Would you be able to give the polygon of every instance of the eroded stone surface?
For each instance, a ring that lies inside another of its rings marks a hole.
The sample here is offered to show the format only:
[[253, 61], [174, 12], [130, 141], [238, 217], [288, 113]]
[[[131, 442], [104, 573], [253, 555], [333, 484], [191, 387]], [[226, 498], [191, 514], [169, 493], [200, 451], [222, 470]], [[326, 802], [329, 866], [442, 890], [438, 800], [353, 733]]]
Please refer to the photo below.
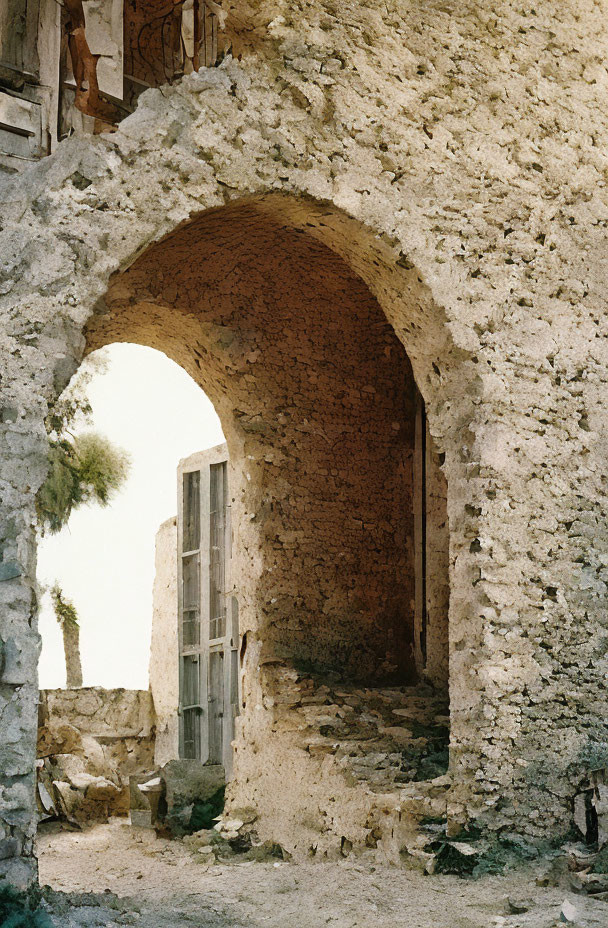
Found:
[[[90, 321], [90, 344], [103, 343], [105, 333], [162, 347], [207, 387], [205, 370], [251, 377], [249, 395], [235, 408], [228, 385], [208, 390], [221, 413], [234, 463], [243, 550], [239, 588], [247, 590], [241, 614], [247, 637], [245, 698], [236, 776], [250, 764], [249, 746], [268, 729], [258, 669], [271, 619], [281, 618], [268, 600], [266, 580], [256, 583], [269, 553], [262, 526], [250, 518], [270, 498], [288, 500], [294, 484], [280, 485], [281, 462], [255, 456], [252, 428], [262, 422], [268, 387], [265, 363], [215, 321], [205, 330], [180, 298], [179, 327], [166, 289], [147, 292], [144, 305], [121, 330], [120, 286], [130, 278], [115, 277], [107, 304], [109, 275], [130, 265], [145, 248], [197, 213], [246, 198], [279, 229], [319, 242], [340, 257], [373, 295], [408, 353], [448, 484], [450, 567], [451, 814], [455, 824], [473, 815], [494, 829], [515, 827], [533, 837], [567, 831], [580, 771], [605, 758], [606, 746], [606, 522], [605, 306], [606, 296], [606, 22], [600, 5], [589, 2], [536, 3], [533, 10], [506, 0], [487, 6], [404, 3], [355, 5], [260, 3], [243, 28], [244, 61], [191, 75], [175, 87], [144, 93], [138, 110], [111, 137], [66, 143], [51, 157], [1, 188], [2, 450], [0, 456], [2, 637], [0, 819], [22, 857], [1, 862], [17, 882], [27, 878], [32, 834], [37, 653], [33, 498], [45, 474], [44, 412], [75, 369], [85, 348], [84, 325]], [[223, 259], [233, 307], [247, 309], [240, 273]], [[183, 348], [190, 339], [206, 349], [198, 358]], [[287, 558], [288, 540], [282, 538], [275, 553]], [[267, 279], [255, 291], [262, 302]]]

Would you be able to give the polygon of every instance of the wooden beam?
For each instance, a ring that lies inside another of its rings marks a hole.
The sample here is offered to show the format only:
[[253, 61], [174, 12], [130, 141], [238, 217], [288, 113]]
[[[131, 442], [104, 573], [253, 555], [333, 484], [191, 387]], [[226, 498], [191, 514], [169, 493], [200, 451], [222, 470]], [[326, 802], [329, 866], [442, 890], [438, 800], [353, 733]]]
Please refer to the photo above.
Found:
[[97, 75], [98, 55], [93, 55], [86, 39], [86, 26], [82, 0], [64, 0], [66, 15], [64, 27], [68, 37], [68, 44], [75, 84], [75, 98], [74, 105], [83, 113], [110, 124], [116, 124], [124, 114], [119, 108], [108, 100], [107, 96], [100, 92]]

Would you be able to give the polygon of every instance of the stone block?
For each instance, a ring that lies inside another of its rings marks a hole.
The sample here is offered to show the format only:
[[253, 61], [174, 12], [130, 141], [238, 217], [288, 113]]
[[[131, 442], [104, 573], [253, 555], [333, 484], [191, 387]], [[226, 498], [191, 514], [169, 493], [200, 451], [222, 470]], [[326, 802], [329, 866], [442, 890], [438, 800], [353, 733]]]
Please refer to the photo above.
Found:
[[225, 771], [223, 765], [205, 765], [195, 760], [175, 760], [169, 762], [161, 771], [161, 778], [165, 788], [166, 815], [163, 822], [172, 834], [179, 836], [210, 826], [214, 816], [219, 814], [223, 807], [223, 792], [225, 785]]
[[152, 813], [150, 809], [131, 809], [130, 816], [131, 824], [133, 827], [146, 828], [150, 829], [154, 827], [154, 824], [152, 818]]
[[108, 802], [98, 800], [88, 797], [82, 789], [78, 789], [65, 782], [54, 781], [53, 785], [57, 793], [62, 812], [66, 819], [74, 824], [85, 825], [97, 822], [104, 822], [108, 821], [109, 809]]
[[0, 859], [0, 885], [8, 884], [19, 891], [26, 891], [37, 881], [37, 864], [34, 858], [28, 857], [9, 857], [5, 859]]
[[129, 776], [129, 783], [130, 807], [131, 813], [135, 810], [149, 810], [150, 806], [148, 794], [143, 792], [138, 787], [143, 784], [151, 780], [156, 774], [153, 772]]
[[82, 739], [82, 755], [86, 760], [86, 766], [88, 771], [94, 775], [99, 776], [106, 775], [108, 771], [108, 761], [104, 749], [95, 738], [90, 735], [83, 734]]
[[131, 825], [135, 827], [152, 828], [158, 823], [158, 811], [161, 798], [164, 793], [164, 785], [156, 773], [134, 775], [129, 778], [129, 806]]
[[70, 782], [73, 783], [73, 778], [78, 775], [84, 773], [86, 769], [86, 763], [83, 757], [75, 754], [67, 753], [65, 754], [57, 754], [45, 759], [45, 765], [52, 773], [53, 779]]
[[51, 723], [39, 729], [37, 755], [40, 759], [54, 755], [75, 754], [82, 754], [82, 737], [78, 729], [66, 722]]
[[205, 765], [196, 760], [183, 759], [171, 761], [161, 769], [161, 779], [165, 785], [167, 806], [170, 809], [178, 804], [190, 803], [196, 800], [205, 800], [210, 798], [226, 783], [224, 765]]
[[17, 857], [21, 851], [21, 844], [15, 837], [10, 837], [0, 841], [0, 860], [5, 860], [9, 858]]
[[84, 792], [87, 799], [110, 802], [116, 799], [121, 791], [119, 787], [104, 777], [96, 777], [86, 773], [77, 774], [72, 777], [72, 785]]

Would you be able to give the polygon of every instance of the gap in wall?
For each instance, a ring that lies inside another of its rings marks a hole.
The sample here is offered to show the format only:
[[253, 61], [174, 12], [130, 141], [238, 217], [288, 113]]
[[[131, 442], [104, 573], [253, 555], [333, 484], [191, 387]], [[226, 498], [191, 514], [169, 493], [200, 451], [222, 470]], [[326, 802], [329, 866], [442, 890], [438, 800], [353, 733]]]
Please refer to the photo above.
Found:
[[[136, 344], [112, 344], [90, 355], [92, 361], [101, 355], [107, 368], [94, 373], [87, 391], [93, 407], [93, 419], [81, 431], [98, 431], [131, 454], [132, 466], [126, 485], [106, 509], [92, 504], [74, 512], [67, 528], [57, 535], [45, 535], [38, 547], [38, 579], [47, 586], [57, 580], [76, 606], [81, 620], [81, 647], [85, 685], [147, 687], [154, 572], [154, 539], [160, 523], [175, 514], [177, 506], [176, 471], [179, 458], [224, 441], [221, 425], [210, 401], [184, 370], [159, 351]], [[40, 620], [42, 648], [39, 668], [41, 688], [65, 686], [65, 671], [61, 636], [48, 594], [42, 598]]]

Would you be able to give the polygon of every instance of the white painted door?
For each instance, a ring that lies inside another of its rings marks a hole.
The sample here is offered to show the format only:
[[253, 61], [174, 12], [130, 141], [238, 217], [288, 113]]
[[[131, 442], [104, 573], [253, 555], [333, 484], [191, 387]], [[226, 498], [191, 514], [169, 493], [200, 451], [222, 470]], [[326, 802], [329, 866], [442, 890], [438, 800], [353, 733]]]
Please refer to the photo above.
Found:
[[231, 581], [232, 530], [227, 457], [225, 445], [186, 459], [180, 467], [180, 510], [178, 516], [178, 575], [180, 636], [180, 755], [212, 764], [223, 763], [229, 777], [232, 767], [232, 742], [234, 735], [234, 719], [238, 711], [239, 674], [238, 659], [238, 607]]

